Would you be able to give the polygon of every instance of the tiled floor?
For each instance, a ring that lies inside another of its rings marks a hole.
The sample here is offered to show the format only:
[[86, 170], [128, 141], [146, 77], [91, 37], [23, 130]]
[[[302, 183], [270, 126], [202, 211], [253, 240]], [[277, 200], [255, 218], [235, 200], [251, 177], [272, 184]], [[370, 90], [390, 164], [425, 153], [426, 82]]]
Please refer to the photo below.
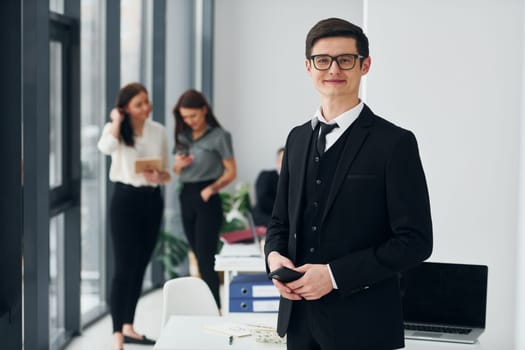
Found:
[[[138, 332], [146, 335], [150, 338], [157, 339], [160, 333], [161, 314], [162, 306], [162, 290], [158, 289], [140, 298], [137, 307], [135, 321], [135, 327]], [[83, 332], [81, 336], [74, 338], [66, 350], [112, 350], [112, 331], [111, 318], [107, 316], [89, 327]], [[129, 345], [125, 344], [125, 350], [148, 350], [153, 348], [153, 346], [135, 345]]]
[[[144, 334], [150, 338], [156, 339], [160, 336], [162, 304], [162, 289], [158, 289], [140, 298], [137, 307], [135, 319], [135, 328], [139, 333]], [[75, 337], [71, 343], [66, 348], [66, 350], [112, 350], [112, 327], [110, 315], [108, 315], [86, 329], [81, 336]], [[149, 346], [130, 344], [130, 345], [125, 344], [125, 350], [150, 350], [154, 346]], [[221, 299], [223, 296], [223, 286], [221, 283], [220, 290]]]

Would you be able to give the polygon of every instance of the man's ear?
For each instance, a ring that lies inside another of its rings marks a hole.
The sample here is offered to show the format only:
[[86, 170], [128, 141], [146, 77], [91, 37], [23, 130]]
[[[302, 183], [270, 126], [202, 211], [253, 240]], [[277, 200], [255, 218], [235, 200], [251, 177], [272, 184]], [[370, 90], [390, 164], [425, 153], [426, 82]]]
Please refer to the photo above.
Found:
[[362, 75], [365, 75], [369, 72], [371, 64], [371, 58], [369, 55], [368, 57], [364, 58], [361, 67], [361, 71]]
[[311, 61], [309, 59], [305, 59], [305, 66], [308, 74], [311, 76], [312, 71], [311, 73], [312, 68], [311, 65]]

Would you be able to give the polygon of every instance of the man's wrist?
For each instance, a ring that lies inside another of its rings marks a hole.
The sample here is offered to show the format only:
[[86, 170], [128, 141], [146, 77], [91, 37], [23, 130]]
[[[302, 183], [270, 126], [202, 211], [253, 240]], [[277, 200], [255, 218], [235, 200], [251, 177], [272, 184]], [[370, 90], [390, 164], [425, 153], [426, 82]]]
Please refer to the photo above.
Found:
[[338, 287], [332, 272], [331, 268], [329, 264], [326, 264], [326, 266], [327, 266], [330, 277], [332, 284], [333, 289], [338, 289]]
[[279, 252], [275, 251], [270, 251], [272, 252], [268, 253], [267, 258], [267, 262], [269, 266], [269, 261], [271, 257], [277, 254], [279, 254]]

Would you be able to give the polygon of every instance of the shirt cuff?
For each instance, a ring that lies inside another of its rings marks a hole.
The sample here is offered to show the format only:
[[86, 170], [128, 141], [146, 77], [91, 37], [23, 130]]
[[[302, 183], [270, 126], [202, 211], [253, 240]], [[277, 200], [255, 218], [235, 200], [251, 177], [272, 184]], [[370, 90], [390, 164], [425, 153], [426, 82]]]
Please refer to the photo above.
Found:
[[331, 268], [329, 264], [327, 264], [328, 269], [330, 276], [333, 288], [336, 289], [338, 289], [338, 287], [332, 272]]

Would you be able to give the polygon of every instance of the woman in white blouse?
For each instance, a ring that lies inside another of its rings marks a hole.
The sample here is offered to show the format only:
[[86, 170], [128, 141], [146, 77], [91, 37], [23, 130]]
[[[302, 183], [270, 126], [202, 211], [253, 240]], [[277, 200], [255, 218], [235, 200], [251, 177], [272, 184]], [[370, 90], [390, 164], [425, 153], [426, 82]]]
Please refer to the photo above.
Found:
[[[113, 246], [115, 272], [113, 277], [109, 301], [113, 325], [114, 348], [120, 350], [124, 343], [147, 344], [154, 344], [154, 341], [136, 332], [133, 326], [134, 315], [142, 284], [145, 269], [150, 259], [158, 237], [163, 211], [163, 202], [159, 186], [170, 180], [168, 154], [167, 138], [164, 126], [148, 118], [152, 109], [146, 88], [138, 83], [131, 83], [122, 88], [117, 96], [116, 107], [110, 112], [111, 122], [105, 125], [98, 146], [100, 152], [111, 156], [110, 180], [115, 183], [109, 213]], [[139, 169], [137, 161], [145, 161], [145, 166]]]

